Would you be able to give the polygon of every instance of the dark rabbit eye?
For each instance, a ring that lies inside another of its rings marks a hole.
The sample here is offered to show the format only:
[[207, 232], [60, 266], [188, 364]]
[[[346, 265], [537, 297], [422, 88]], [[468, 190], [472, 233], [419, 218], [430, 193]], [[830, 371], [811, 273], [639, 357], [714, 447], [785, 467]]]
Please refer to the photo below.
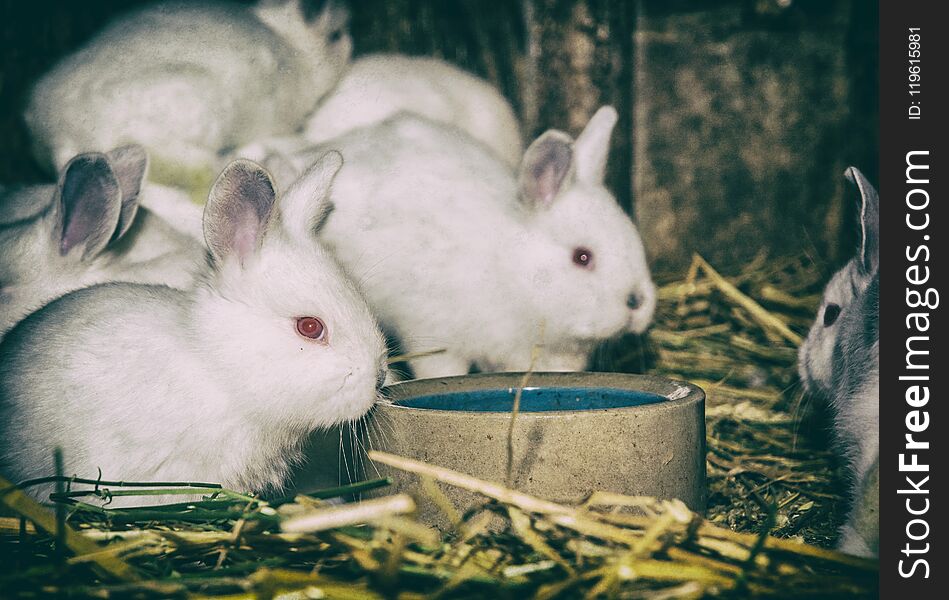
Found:
[[572, 260], [575, 264], [582, 267], [588, 268], [592, 268], [593, 255], [592, 251], [584, 247], [578, 247], [574, 249]]
[[330, 33], [328, 38], [330, 43], [334, 44], [339, 42], [343, 37], [344, 33], [342, 29], [335, 29]]
[[326, 328], [323, 322], [319, 319], [315, 317], [301, 317], [296, 319], [296, 328], [298, 333], [304, 337], [319, 341], [324, 341], [326, 334]]
[[841, 311], [841, 307], [836, 304], [828, 304], [824, 311], [824, 315], [823, 322], [825, 327], [831, 326], [837, 319]]

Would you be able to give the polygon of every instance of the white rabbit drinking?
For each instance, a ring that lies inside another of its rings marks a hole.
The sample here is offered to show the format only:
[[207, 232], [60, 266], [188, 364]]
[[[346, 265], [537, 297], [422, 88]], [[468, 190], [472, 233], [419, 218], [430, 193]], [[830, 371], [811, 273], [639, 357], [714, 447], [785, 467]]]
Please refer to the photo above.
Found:
[[127, 146], [106, 153], [87, 153], [74, 157], [64, 168], [57, 185], [36, 185], [0, 191], [0, 335], [33, 310], [72, 290], [106, 281], [120, 281], [140, 283], [162, 283], [176, 287], [189, 287], [206, 265], [206, 253], [203, 243], [177, 230], [139, 205], [143, 197], [173, 197], [174, 191], [143, 183], [147, 168], [146, 154], [139, 146]]
[[833, 413], [837, 443], [848, 464], [852, 478], [851, 513], [841, 531], [840, 549], [850, 553], [868, 556], [877, 555], [879, 538], [879, 198], [876, 191], [859, 170], [851, 166], [846, 175], [858, 186], [861, 198], [861, 243], [859, 252], [846, 266], [834, 275], [826, 288], [817, 319], [800, 350], [799, 357], [800, 376], [807, 390], [828, 398]]
[[352, 43], [346, 28], [346, 12], [329, 0], [317, 12], [304, 0], [262, 0], [252, 7], [222, 2], [162, 2], [120, 17], [77, 52], [65, 58], [35, 85], [25, 114], [39, 161], [59, 169], [75, 154], [134, 143], [145, 146], [154, 162], [153, 180], [174, 183], [210, 183], [220, 161], [218, 154], [263, 137], [290, 133], [300, 128], [321, 97], [334, 86], [349, 63]]
[[472, 365], [484, 371], [525, 370], [530, 366], [533, 346], [542, 346], [534, 367], [539, 370], [581, 370], [596, 343], [628, 331], [641, 332], [649, 325], [655, 306], [655, 292], [637, 229], [602, 183], [616, 112], [609, 106], [599, 110], [576, 141], [563, 132], [548, 130], [525, 151], [518, 178], [501, 159], [461, 131], [405, 112], [376, 126], [356, 130], [309, 151], [273, 158], [277, 168], [292, 171], [304, 167], [327, 148], [339, 149], [347, 160], [331, 191], [335, 207], [319, 237], [363, 288], [384, 327], [391, 329], [409, 353], [445, 348], [447, 352], [409, 361], [417, 377], [466, 374]]
[[0, 343], [0, 471], [17, 480], [52, 474], [54, 447], [62, 447], [66, 473], [94, 477], [100, 467], [105, 478], [132, 480], [207, 480], [238, 490], [259, 491], [281, 487], [308, 431], [359, 418], [373, 406], [385, 368], [385, 342], [364, 300], [328, 253], [312, 240], [330, 206], [325, 194], [342, 161], [338, 153], [328, 153], [276, 202], [273, 184], [266, 171], [252, 162], [238, 161], [226, 168], [212, 188], [203, 223], [214, 265], [206, 280], [187, 293], [162, 286], [106, 283], [65, 295], [20, 322]]

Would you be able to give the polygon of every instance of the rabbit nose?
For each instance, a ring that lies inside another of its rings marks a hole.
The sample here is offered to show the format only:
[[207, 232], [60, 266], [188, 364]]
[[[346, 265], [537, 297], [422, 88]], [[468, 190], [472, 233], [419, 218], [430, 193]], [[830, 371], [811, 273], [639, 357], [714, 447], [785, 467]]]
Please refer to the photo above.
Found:
[[626, 304], [630, 309], [635, 310], [639, 308], [642, 304], [642, 300], [641, 296], [637, 293], [632, 293], [628, 296]]

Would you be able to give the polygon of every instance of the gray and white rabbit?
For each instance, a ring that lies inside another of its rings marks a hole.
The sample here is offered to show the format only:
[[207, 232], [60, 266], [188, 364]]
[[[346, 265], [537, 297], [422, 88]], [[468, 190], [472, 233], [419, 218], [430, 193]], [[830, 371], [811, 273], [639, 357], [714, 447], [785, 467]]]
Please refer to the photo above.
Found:
[[[409, 353], [445, 348], [446, 352], [409, 361], [417, 377], [466, 374], [473, 365], [482, 371], [525, 370], [530, 366], [533, 346], [542, 348], [534, 367], [539, 370], [582, 370], [595, 344], [624, 332], [642, 332], [652, 320], [656, 298], [640, 237], [635, 226], [603, 184], [609, 141], [617, 116], [613, 107], [601, 108], [576, 140], [555, 129], [542, 134], [526, 151], [517, 176], [503, 160], [461, 131], [405, 112], [378, 125], [353, 131], [324, 145], [289, 157], [290, 170], [303, 168], [327, 148], [339, 149], [347, 159], [331, 193], [336, 207], [319, 236], [361, 286], [384, 327], [391, 329]], [[287, 157], [278, 156], [282, 169]]]
[[878, 553], [879, 530], [878, 505], [879, 501], [879, 198], [876, 191], [859, 170], [850, 166], [846, 176], [858, 186], [861, 198], [860, 211], [861, 239], [859, 252], [845, 267], [835, 274], [827, 286], [817, 318], [800, 350], [799, 371], [806, 389], [828, 399], [834, 415], [834, 429], [839, 447], [848, 463], [853, 481], [851, 514], [841, 531], [840, 549], [853, 554], [874, 556]]
[[189, 287], [199, 272], [206, 268], [206, 253], [203, 243], [181, 232], [139, 205], [143, 197], [175, 196], [175, 191], [144, 183], [148, 159], [140, 146], [127, 146], [104, 153], [87, 153], [76, 156], [64, 167], [57, 184], [9, 188], [0, 193], [0, 335], [33, 310], [70, 291], [105, 281], [166, 284], [175, 287]]
[[383, 338], [365, 301], [329, 254], [312, 240], [330, 208], [326, 195], [342, 159], [338, 153], [328, 153], [278, 200], [272, 180], [261, 166], [243, 160], [226, 167], [212, 188], [204, 217], [204, 229], [214, 266], [208, 277], [191, 291], [123, 283], [106, 283], [67, 294], [27, 317], [5, 336], [0, 348], [0, 471], [17, 480], [51, 474], [53, 448], [62, 447], [66, 473], [94, 477], [100, 467], [105, 478], [132, 480], [207, 480], [238, 490], [258, 491], [281, 487], [308, 431], [361, 417], [376, 403], [379, 381], [385, 376], [386, 349]]
[[118, 18], [78, 51], [63, 60], [34, 86], [25, 115], [39, 161], [59, 169], [75, 154], [133, 143], [144, 145], [154, 162], [152, 178], [177, 184], [207, 174], [208, 184], [220, 165], [219, 153], [260, 138], [297, 131], [318, 102], [337, 82], [349, 63], [352, 44], [346, 27], [347, 13], [333, 0], [327, 0], [319, 10], [304, 0], [261, 0], [252, 6], [221, 2], [161, 2]]

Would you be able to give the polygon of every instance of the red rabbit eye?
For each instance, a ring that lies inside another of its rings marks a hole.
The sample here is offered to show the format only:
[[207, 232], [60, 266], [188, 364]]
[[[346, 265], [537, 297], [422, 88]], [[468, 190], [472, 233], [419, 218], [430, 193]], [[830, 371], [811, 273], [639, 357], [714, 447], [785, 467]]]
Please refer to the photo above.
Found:
[[313, 317], [301, 317], [296, 319], [296, 328], [298, 333], [304, 337], [320, 341], [324, 340], [326, 333], [326, 328], [324, 324], [319, 318]]
[[573, 261], [576, 265], [587, 268], [591, 268], [593, 257], [593, 252], [584, 247], [578, 247], [574, 249], [573, 256]]

